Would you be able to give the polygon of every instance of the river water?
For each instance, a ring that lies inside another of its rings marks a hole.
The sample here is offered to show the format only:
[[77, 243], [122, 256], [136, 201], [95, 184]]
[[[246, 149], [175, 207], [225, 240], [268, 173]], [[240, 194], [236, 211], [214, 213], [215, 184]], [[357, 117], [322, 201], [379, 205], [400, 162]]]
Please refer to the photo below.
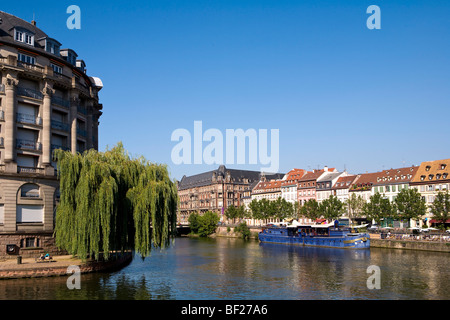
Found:
[[[379, 299], [446, 300], [450, 299], [450, 255], [446, 253], [374, 248], [356, 250], [290, 246], [286, 245], [266, 244], [238, 239], [224, 238], [207, 239], [191, 238], [177, 238], [173, 246], [163, 251], [154, 250], [151, 256], [143, 260], [137, 254], [129, 265], [117, 272], [89, 274], [81, 275], [81, 289], [68, 290], [65, 277], [8, 280], [0, 281], [0, 299], [85, 300], [150, 300], [274, 300], [321, 299], [334, 300]], [[374, 285], [376, 275], [379, 275], [379, 288], [368, 288], [368, 281]], [[379, 273], [368, 272], [372, 266], [379, 267]]]

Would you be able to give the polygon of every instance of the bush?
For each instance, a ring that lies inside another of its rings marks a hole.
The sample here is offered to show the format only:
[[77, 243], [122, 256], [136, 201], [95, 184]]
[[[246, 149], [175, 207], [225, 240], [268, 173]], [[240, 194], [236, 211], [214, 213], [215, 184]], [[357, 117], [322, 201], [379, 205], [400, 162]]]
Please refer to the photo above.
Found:
[[206, 237], [214, 233], [217, 227], [217, 225], [220, 219], [217, 213], [216, 213], [209, 211], [202, 216], [199, 216], [199, 224], [198, 233], [200, 237]]
[[241, 233], [242, 237], [244, 240], [248, 240], [251, 236], [251, 234], [250, 230], [247, 225], [246, 222], [242, 222], [236, 227], [235, 227], [234, 231], [240, 233]]
[[200, 226], [200, 217], [198, 213], [193, 213], [189, 216], [188, 220], [190, 227], [191, 233], [196, 234], [197, 234]]

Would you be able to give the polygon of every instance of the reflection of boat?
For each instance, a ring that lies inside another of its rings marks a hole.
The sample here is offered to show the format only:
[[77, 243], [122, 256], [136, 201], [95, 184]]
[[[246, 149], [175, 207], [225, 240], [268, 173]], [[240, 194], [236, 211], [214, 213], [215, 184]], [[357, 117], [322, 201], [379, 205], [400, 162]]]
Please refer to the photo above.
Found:
[[345, 227], [339, 226], [336, 220], [336, 223], [309, 225], [297, 225], [282, 226], [271, 225], [263, 228], [262, 232], [259, 233], [259, 239], [261, 242], [272, 243], [279, 243], [296, 245], [325, 247], [342, 248], [370, 248], [370, 236], [366, 233], [359, 232], [362, 227], [366, 227], [368, 225]]

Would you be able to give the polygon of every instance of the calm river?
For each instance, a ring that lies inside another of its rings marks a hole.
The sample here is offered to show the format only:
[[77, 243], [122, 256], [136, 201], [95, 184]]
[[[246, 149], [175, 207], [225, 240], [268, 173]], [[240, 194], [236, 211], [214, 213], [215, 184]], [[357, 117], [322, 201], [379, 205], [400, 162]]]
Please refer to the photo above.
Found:
[[[144, 261], [137, 255], [127, 267], [113, 273], [86, 274], [81, 276], [81, 290], [68, 290], [65, 277], [10, 280], [0, 281], [0, 299], [71, 299], [95, 300], [120, 299], [215, 300], [219, 299], [236, 300], [240, 299], [251, 300], [336, 299], [396, 299], [445, 300], [450, 299], [450, 254], [444, 253], [372, 248], [367, 250], [351, 250], [289, 246], [285, 245], [261, 244], [255, 241], [245, 242], [240, 239], [219, 238], [215, 239], [201, 239], [177, 238], [173, 247], [161, 252], [156, 250]], [[367, 280], [373, 273], [367, 273], [368, 266], [380, 267], [380, 289], [368, 289]]]

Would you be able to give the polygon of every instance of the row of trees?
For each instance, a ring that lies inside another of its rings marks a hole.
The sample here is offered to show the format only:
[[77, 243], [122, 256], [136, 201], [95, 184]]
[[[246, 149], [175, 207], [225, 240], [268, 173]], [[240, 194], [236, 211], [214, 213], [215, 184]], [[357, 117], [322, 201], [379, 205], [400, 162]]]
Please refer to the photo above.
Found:
[[[254, 199], [249, 205], [249, 210], [245, 210], [244, 206], [238, 207], [230, 206], [225, 212], [226, 218], [235, 222], [236, 219], [251, 218], [266, 221], [269, 219], [298, 219], [302, 217], [308, 218], [313, 220], [321, 218], [329, 220], [334, 220], [346, 214], [352, 222], [355, 218], [365, 217], [369, 220], [375, 220], [378, 224], [384, 219], [389, 219], [407, 221], [411, 219], [418, 220], [422, 218], [427, 212], [427, 207], [425, 201], [419, 192], [414, 188], [400, 190], [401, 191], [392, 202], [379, 192], [372, 196], [367, 203], [362, 197], [353, 193], [345, 203], [340, 200], [335, 196], [332, 196], [319, 203], [314, 199], [310, 199], [303, 206], [297, 203], [293, 204], [282, 198], [272, 201], [265, 199], [258, 200]], [[433, 217], [443, 227], [446, 220], [450, 218], [450, 196], [447, 190], [438, 194], [430, 207]]]

